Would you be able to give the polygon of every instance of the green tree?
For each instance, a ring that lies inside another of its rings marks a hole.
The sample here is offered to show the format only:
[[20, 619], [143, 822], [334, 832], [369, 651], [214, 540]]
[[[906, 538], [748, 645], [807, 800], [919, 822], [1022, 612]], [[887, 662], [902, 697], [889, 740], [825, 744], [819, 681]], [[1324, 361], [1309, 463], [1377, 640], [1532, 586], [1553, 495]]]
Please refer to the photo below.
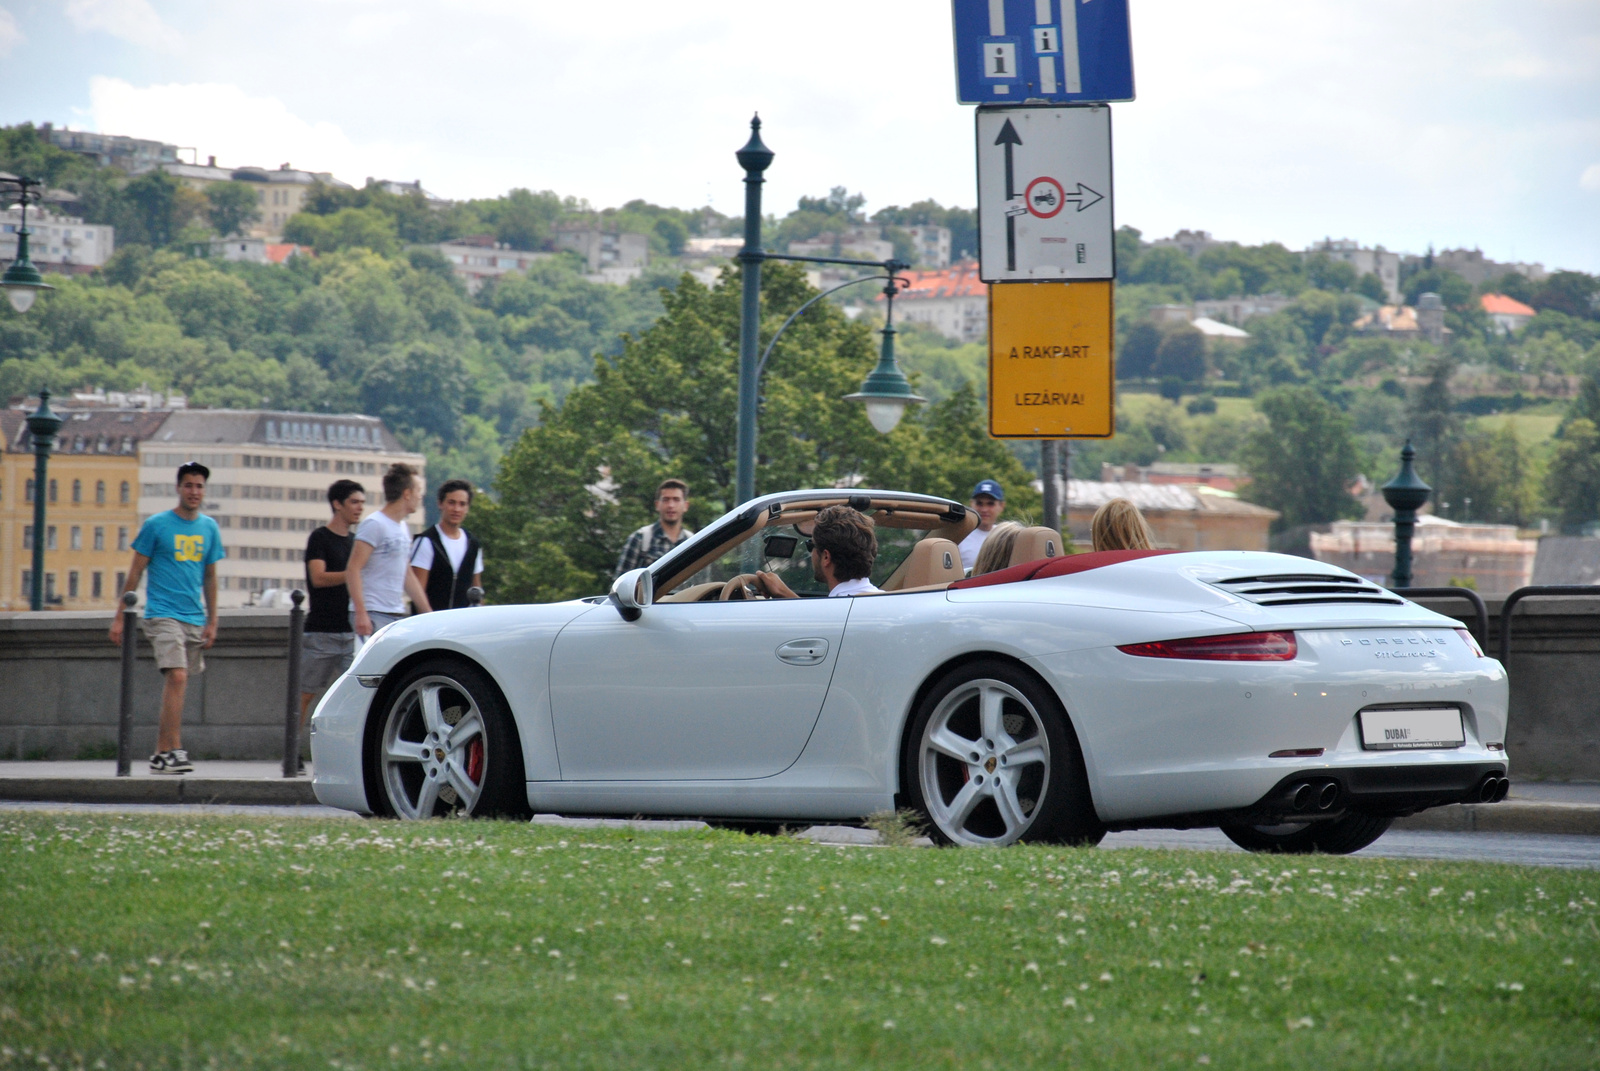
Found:
[[1369, 272], [1362, 275], [1355, 285], [1355, 291], [1371, 300], [1380, 304], [1387, 304], [1389, 300], [1387, 289], [1384, 283], [1376, 274]]
[[1600, 517], [1600, 430], [1593, 421], [1580, 417], [1568, 424], [1557, 444], [1545, 478], [1545, 497], [1558, 512], [1563, 530], [1574, 531]]
[[242, 234], [249, 225], [260, 220], [259, 200], [256, 189], [252, 184], [240, 182], [212, 183], [204, 192], [209, 206], [207, 211], [212, 227], [223, 237]]
[[312, 247], [320, 256], [348, 249], [365, 249], [386, 256], [398, 252], [399, 242], [397, 226], [393, 217], [374, 207], [344, 208], [325, 216], [300, 211], [289, 218], [284, 229], [284, 236], [288, 241]]
[[1348, 491], [1361, 469], [1347, 417], [1314, 390], [1301, 385], [1271, 389], [1256, 398], [1256, 407], [1268, 420], [1268, 426], [1251, 434], [1242, 453], [1252, 481], [1242, 490], [1242, 497], [1281, 512], [1275, 529], [1362, 516], [1362, 506]]
[[1445, 481], [1435, 488], [1434, 501], [1450, 504], [1444, 515], [1457, 520], [1524, 525], [1531, 523], [1538, 509], [1540, 480], [1531, 451], [1521, 443], [1508, 421], [1497, 430], [1474, 429], [1465, 433], [1453, 444]]
[[1428, 268], [1411, 275], [1402, 283], [1406, 304], [1414, 306], [1422, 293], [1431, 292], [1438, 294], [1447, 309], [1457, 309], [1465, 307], [1475, 299], [1472, 285], [1454, 271], [1440, 268]]
[[[538, 426], [528, 429], [505, 455], [495, 485], [500, 501], [478, 513], [480, 532], [496, 559], [517, 564], [491, 581], [498, 600], [543, 600], [603, 590], [627, 534], [648, 518], [651, 494], [661, 478], [675, 474], [691, 484], [690, 526], [699, 527], [722, 512], [731, 501], [734, 472], [740, 279], [735, 271], [710, 291], [688, 277], [664, 299], [666, 314], [638, 336], [627, 338], [616, 360], [595, 360], [593, 382], [574, 389], [560, 406], [544, 405]], [[888, 437], [873, 432], [860, 407], [840, 399], [855, 390], [877, 356], [868, 326], [850, 322], [832, 305], [818, 304], [793, 323], [774, 352], [764, 378], [758, 449], [758, 491], [834, 484], [846, 478], [960, 497], [982, 476], [992, 476], [1017, 489], [1018, 506], [1027, 507], [1027, 474], [1009, 451], [985, 435], [976, 396], [970, 385], [907, 419]], [[763, 273], [763, 332], [770, 332], [814, 293], [797, 268], [771, 265]]]
[[1596, 306], [1596, 300], [1600, 295], [1600, 278], [1576, 271], [1556, 271], [1541, 282], [1532, 298], [1532, 305], [1538, 309], [1548, 309], [1560, 312], [1572, 317], [1593, 319], [1600, 318], [1600, 306]]
[[1456, 412], [1448, 385], [1456, 370], [1456, 362], [1450, 354], [1440, 353], [1430, 358], [1424, 369], [1428, 381], [1413, 392], [1407, 408], [1408, 433], [1417, 451], [1417, 469], [1424, 479], [1437, 485], [1447, 482], [1450, 456], [1461, 433], [1461, 418]]
[[1130, 284], [1157, 284], [1191, 289], [1199, 276], [1194, 262], [1180, 250], [1171, 246], [1156, 246], [1145, 250], [1136, 262], [1122, 278]]
[[1156, 324], [1148, 320], [1141, 320], [1130, 328], [1117, 355], [1116, 370], [1119, 379], [1141, 379], [1155, 375], [1157, 353], [1163, 341], [1163, 334]]
[[1183, 325], [1167, 332], [1161, 340], [1156, 350], [1153, 371], [1156, 376], [1163, 379], [1172, 379], [1184, 385], [1197, 385], [1203, 381], [1206, 370], [1206, 347], [1205, 336], [1193, 326]]

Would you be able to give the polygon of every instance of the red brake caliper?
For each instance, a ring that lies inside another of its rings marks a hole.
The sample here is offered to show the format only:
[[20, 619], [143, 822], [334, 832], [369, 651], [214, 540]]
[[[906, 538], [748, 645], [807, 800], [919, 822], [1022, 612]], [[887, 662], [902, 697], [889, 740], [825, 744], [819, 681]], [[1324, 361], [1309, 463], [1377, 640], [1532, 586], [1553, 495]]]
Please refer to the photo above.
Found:
[[481, 736], [470, 743], [467, 750], [466, 774], [474, 784], [481, 783], [484, 763], [484, 745]]

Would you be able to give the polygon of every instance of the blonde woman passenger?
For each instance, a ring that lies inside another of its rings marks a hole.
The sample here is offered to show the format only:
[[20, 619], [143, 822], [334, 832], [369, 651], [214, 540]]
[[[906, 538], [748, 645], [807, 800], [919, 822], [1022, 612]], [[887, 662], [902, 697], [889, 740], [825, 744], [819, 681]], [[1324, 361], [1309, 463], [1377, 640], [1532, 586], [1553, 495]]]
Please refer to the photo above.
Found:
[[1146, 521], [1139, 509], [1129, 500], [1119, 497], [1108, 501], [1097, 510], [1091, 521], [1092, 544], [1095, 551], [1121, 550], [1155, 550], [1153, 537]]
[[991, 530], [979, 551], [970, 574], [975, 576], [1005, 568], [1010, 564], [1010, 560], [1018, 535], [1024, 530], [1024, 526], [1016, 522], [1007, 522], [998, 523]]

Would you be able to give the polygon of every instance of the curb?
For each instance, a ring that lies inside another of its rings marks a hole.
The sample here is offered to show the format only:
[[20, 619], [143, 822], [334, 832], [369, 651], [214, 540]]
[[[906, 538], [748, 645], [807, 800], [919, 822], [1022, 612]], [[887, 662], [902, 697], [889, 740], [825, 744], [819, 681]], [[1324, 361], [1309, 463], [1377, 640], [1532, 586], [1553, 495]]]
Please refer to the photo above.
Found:
[[0, 778], [0, 800], [27, 802], [88, 803], [271, 805], [301, 805], [317, 803], [309, 777], [278, 780], [205, 778], [183, 776], [170, 778]]
[[1494, 804], [1456, 804], [1433, 808], [1415, 815], [1395, 820], [1392, 829], [1412, 831], [1469, 832], [1536, 834], [1556, 834], [1600, 836], [1600, 805], [1525, 801], [1513, 799]]

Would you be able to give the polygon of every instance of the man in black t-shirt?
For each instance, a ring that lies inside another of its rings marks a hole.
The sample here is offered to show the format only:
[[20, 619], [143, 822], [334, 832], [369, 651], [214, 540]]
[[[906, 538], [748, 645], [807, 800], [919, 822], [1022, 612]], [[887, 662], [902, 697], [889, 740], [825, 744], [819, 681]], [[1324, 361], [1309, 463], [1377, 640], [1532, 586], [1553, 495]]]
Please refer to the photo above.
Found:
[[305, 619], [301, 666], [302, 740], [306, 739], [304, 730], [315, 698], [335, 681], [353, 661], [354, 641], [348, 610], [349, 596], [346, 584], [346, 570], [353, 545], [355, 527], [359, 524], [365, 504], [364, 487], [355, 481], [341, 478], [329, 487], [327, 493], [333, 519], [310, 534], [304, 554], [309, 595], [309, 610]]

